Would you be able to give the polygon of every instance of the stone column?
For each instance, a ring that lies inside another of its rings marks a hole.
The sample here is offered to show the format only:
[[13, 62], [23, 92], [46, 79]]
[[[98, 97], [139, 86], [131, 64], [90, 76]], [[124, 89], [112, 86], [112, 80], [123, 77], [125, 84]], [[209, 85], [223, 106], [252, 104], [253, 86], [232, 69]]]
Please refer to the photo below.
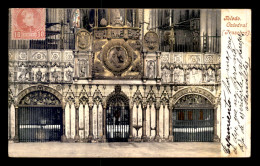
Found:
[[103, 111], [103, 131], [102, 142], [106, 142], [106, 107], [104, 104]]
[[152, 9], [144, 9], [143, 18], [143, 22], [144, 34], [142, 35], [144, 35], [148, 32], [148, 28], [150, 27], [147, 27], [151, 25], [149, 25], [150, 17], [150, 10]]
[[124, 9], [124, 26], [127, 26], [127, 9]]
[[17, 143], [19, 142], [18, 132], [19, 128], [18, 121], [18, 106], [15, 106], [15, 131], [14, 142]]
[[173, 139], [173, 128], [172, 124], [173, 116], [172, 114], [173, 110], [173, 106], [170, 102], [169, 107], [169, 141], [171, 141], [172, 143]]
[[110, 26], [111, 22], [111, 18], [110, 20], [111, 16], [111, 9], [107, 9], [108, 15], [108, 26]]
[[135, 9], [132, 9], [133, 15], [132, 19], [133, 17], [133, 23], [132, 27], [135, 27], [136, 23], [134, 22], [136, 21], [135, 18]]
[[8, 99], [8, 140], [12, 139], [11, 138], [11, 105], [12, 105], [10, 101]]
[[92, 113], [93, 109], [92, 111], [94, 104], [92, 103], [90, 104], [89, 105], [89, 134], [88, 141], [91, 142], [92, 142], [93, 136], [93, 118]]
[[143, 116], [142, 127], [142, 140], [145, 142], [147, 142], [146, 127], [146, 114], [147, 104], [145, 103], [143, 103], [142, 114], [143, 114], [142, 118]]
[[62, 131], [61, 142], [67, 142], [67, 139], [65, 133], [65, 107], [63, 103], [62, 108], [62, 119], [63, 117], [62, 122]]
[[207, 9], [201, 9], [200, 12], [200, 43], [201, 47], [200, 45], [201, 52], [203, 52], [203, 37], [201, 36], [206, 35], [206, 30], [207, 20], [206, 15], [207, 17]]
[[74, 78], [77, 80], [79, 76], [78, 69], [78, 59], [79, 58], [75, 57], [74, 62]]
[[80, 137], [79, 136], [79, 104], [76, 103], [75, 108], [75, 139], [74, 137], [75, 141], [75, 142], [79, 142]]
[[147, 55], [147, 50], [142, 50], [144, 51], [143, 54], [143, 65], [144, 63], [143, 68], [143, 82], [146, 82], [147, 78], [148, 78], [147, 73], [147, 65], [146, 61]]
[[158, 51], [156, 53], [156, 61], [157, 61], [156, 65], [157, 63], [156, 67], [157, 65], [156, 72], [156, 79], [158, 83], [161, 81], [161, 71], [160, 66], [161, 68], [161, 63], [160, 59], [161, 53], [162, 52]]
[[132, 140], [133, 138], [133, 104], [131, 102], [133, 101], [130, 101], [129, 110], [130, 108], [129, 112], [130, 110], [130, 116], [129, 119], [130, 117], [129, 131], [130, 129], [129, 133], [129, 137], [128, 142], [134, 141]]
[[94, 19], [95, 23], [95, 27], [98, 27], [98, 9], [95, 9], [95, 19], [94, 17], [95, 21]]
[[156, 130], [155, 141], [159, 142], [160, 141], [159, 130], [159, 115], [160, 105], [160, 101], [158, 104], [157, 102], [155, 107], [156, 111]]
[[136, 27], [139, 27], [139, 9], [136, 9]]
[[215, 106], [214, 111], [214, 126], [213, 131], [214, 135], [213, 140], [215, 142], [220, 142], [220, 139], [217, 135], [217, 109], [218, 111], [217, 106]]

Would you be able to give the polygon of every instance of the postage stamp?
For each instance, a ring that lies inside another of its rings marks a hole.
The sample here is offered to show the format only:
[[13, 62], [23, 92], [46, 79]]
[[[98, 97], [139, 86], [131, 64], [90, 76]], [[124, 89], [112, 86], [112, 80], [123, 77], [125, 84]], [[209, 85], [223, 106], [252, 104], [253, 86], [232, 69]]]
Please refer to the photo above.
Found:
[[45, 25], [46, 9], [42, 8], [15, 8], [11, 9], [11, 39], [14, 40], [45, 40]]

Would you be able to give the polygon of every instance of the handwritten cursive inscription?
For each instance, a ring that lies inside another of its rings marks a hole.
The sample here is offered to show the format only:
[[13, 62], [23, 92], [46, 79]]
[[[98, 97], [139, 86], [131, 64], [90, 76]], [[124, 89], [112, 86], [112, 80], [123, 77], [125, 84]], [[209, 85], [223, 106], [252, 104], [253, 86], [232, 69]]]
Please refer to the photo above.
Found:
[[224, 60], [225, 78], [222, 79], [223, 91], [222, 89], [223, 97], [223, 101], [222, 99], [224, 110], [225, 110], [224, 115], [225, 123], [224, 121], [225, 127], [225, 133], [223, 134], [224, 138], [221, 143], [224, 152], [228, 154], [232, 152], [237, 154], [239, 148], [243, 153], [247, 147], [245, 140], [245, 127], [246, 113], [248, 110], [248, 70], [249, 64], [246, 59], [244, 55], [244, 43], [243, 41], [244, 33], [241, 32], [234, 36], [230, 33], [228, 34]]

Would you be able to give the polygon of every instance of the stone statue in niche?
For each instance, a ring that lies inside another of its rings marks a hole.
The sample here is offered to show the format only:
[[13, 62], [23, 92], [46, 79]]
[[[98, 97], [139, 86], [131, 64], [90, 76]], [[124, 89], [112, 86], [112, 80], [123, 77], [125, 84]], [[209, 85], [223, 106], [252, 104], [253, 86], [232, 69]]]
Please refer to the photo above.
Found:
[[37, 82], [41, 82], [42, 80], [42, 73], [40, 69], [36, 72], [36, 78]]
[[82, 77], [86, 77], [87, 73], [87, 66], [88, 68], [87, 64], [87, 60], [85, 59], [79, 59], [79, 76]]
[[183, 81], [183, 70], [182, 70], [178, 68], [174, 70], [174, 83], [182, 83]]
[[199, 44], [200, 40], [199, 31], [192, 31], [192, 32], [193, 41], [192, 39], [193, 44], [193, 50], [197, 52], [197, 50], [198, 52], [200, 48], [199, 47], [200, 45]]
[[74, 73], [70, 70], [68, 70], [67, 69], [66, 74], [67, 81], [71, 82], [72, 80], [72, 73]]
[[155, 62], [152, 60], [151, 60], [147, 62], [147, 74], [148, 78], [154, 78], [155, 76]]
[[204, 82], [205, 84], [207, 77], [206, 79], [207, 75], [207, 72], [204, 68], [202, 71], [202, 82]]
[[170, 71], [167, 69], [163, 69], [162, 76], [162, 82], [166, 83], [170, 82]]
[[21, 72], [19, 76], [18, 75], [18, 80], [21, 81], [25, 81], [27, 77], [26, 77], [28, 73], [29, 73], [27, 68], [23, 69], [21, 69]]
[[52, 73], [52, 77], [54, 80], [54, 82], [57, 82], [59, 79], [59, 74], [56, 70], [56, 68]]
[[123, 26], [123, 20], [124, 16], [123, 15], [124, 9], [112, 9], [111, 11], [111, 15], [112, 25], [115, 26]]
[[107, 26], [107, 20], [104, 18], [102, 18], [100, 22], [100, 25], [103, 27]]
[[22, 69], [21, 68], [21, 72], [18, 78], [19, 81], [26, 81], [33, 80], [34, 77], [32, 76], [33, 72], [32, 74], [31, 69], [30, 67]]
[[215, 81], [214, 78], [215, 80], [214, 74], [215, 76], [215, 73], [210, 67], [207, 71], [207, 82], [214, 82]]
[[175, 38], [175, 33], [173, 27], [172, 27], [170, 31], [165, 31], [164, 36], [164, 42], [166, 46], [167, 44], [170, 48], [171, 53], [173, 50], [174, 52]]
[[185, 74], [184, 72], [185, 78], [186, 79], [185, 82], [187, 84], [191, 83], [190, 82], [190, 70], [186, 70]]
[[49, 82], [49, 72], [46, 72], [44, 76], [45, 80], [45, 82]]
[[200, 73], [198, 69], [193, 68], [191, 71], [190, 79], [190, 83], [195, 83], [195, 84], [200, 82], [201, 81], [201, 77]]

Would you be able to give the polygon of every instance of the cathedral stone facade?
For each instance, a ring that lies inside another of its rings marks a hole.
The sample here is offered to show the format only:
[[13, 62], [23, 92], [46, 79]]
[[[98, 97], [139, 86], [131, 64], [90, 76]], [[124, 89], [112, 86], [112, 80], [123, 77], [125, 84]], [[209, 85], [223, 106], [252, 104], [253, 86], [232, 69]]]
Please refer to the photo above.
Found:
[[60, 9], [46, 9], [46, 40], [9, 40], [9, 49], [8, 128], [8, 139], [17, 142], [51, 141], [74, 142], [91, 142], [156, 141], [160, 142], [165, 141], [219, 141], [220, 135], [220, 73], [220, 61], [221, 57], [220, 48], [220, 10], [153, 9]]

